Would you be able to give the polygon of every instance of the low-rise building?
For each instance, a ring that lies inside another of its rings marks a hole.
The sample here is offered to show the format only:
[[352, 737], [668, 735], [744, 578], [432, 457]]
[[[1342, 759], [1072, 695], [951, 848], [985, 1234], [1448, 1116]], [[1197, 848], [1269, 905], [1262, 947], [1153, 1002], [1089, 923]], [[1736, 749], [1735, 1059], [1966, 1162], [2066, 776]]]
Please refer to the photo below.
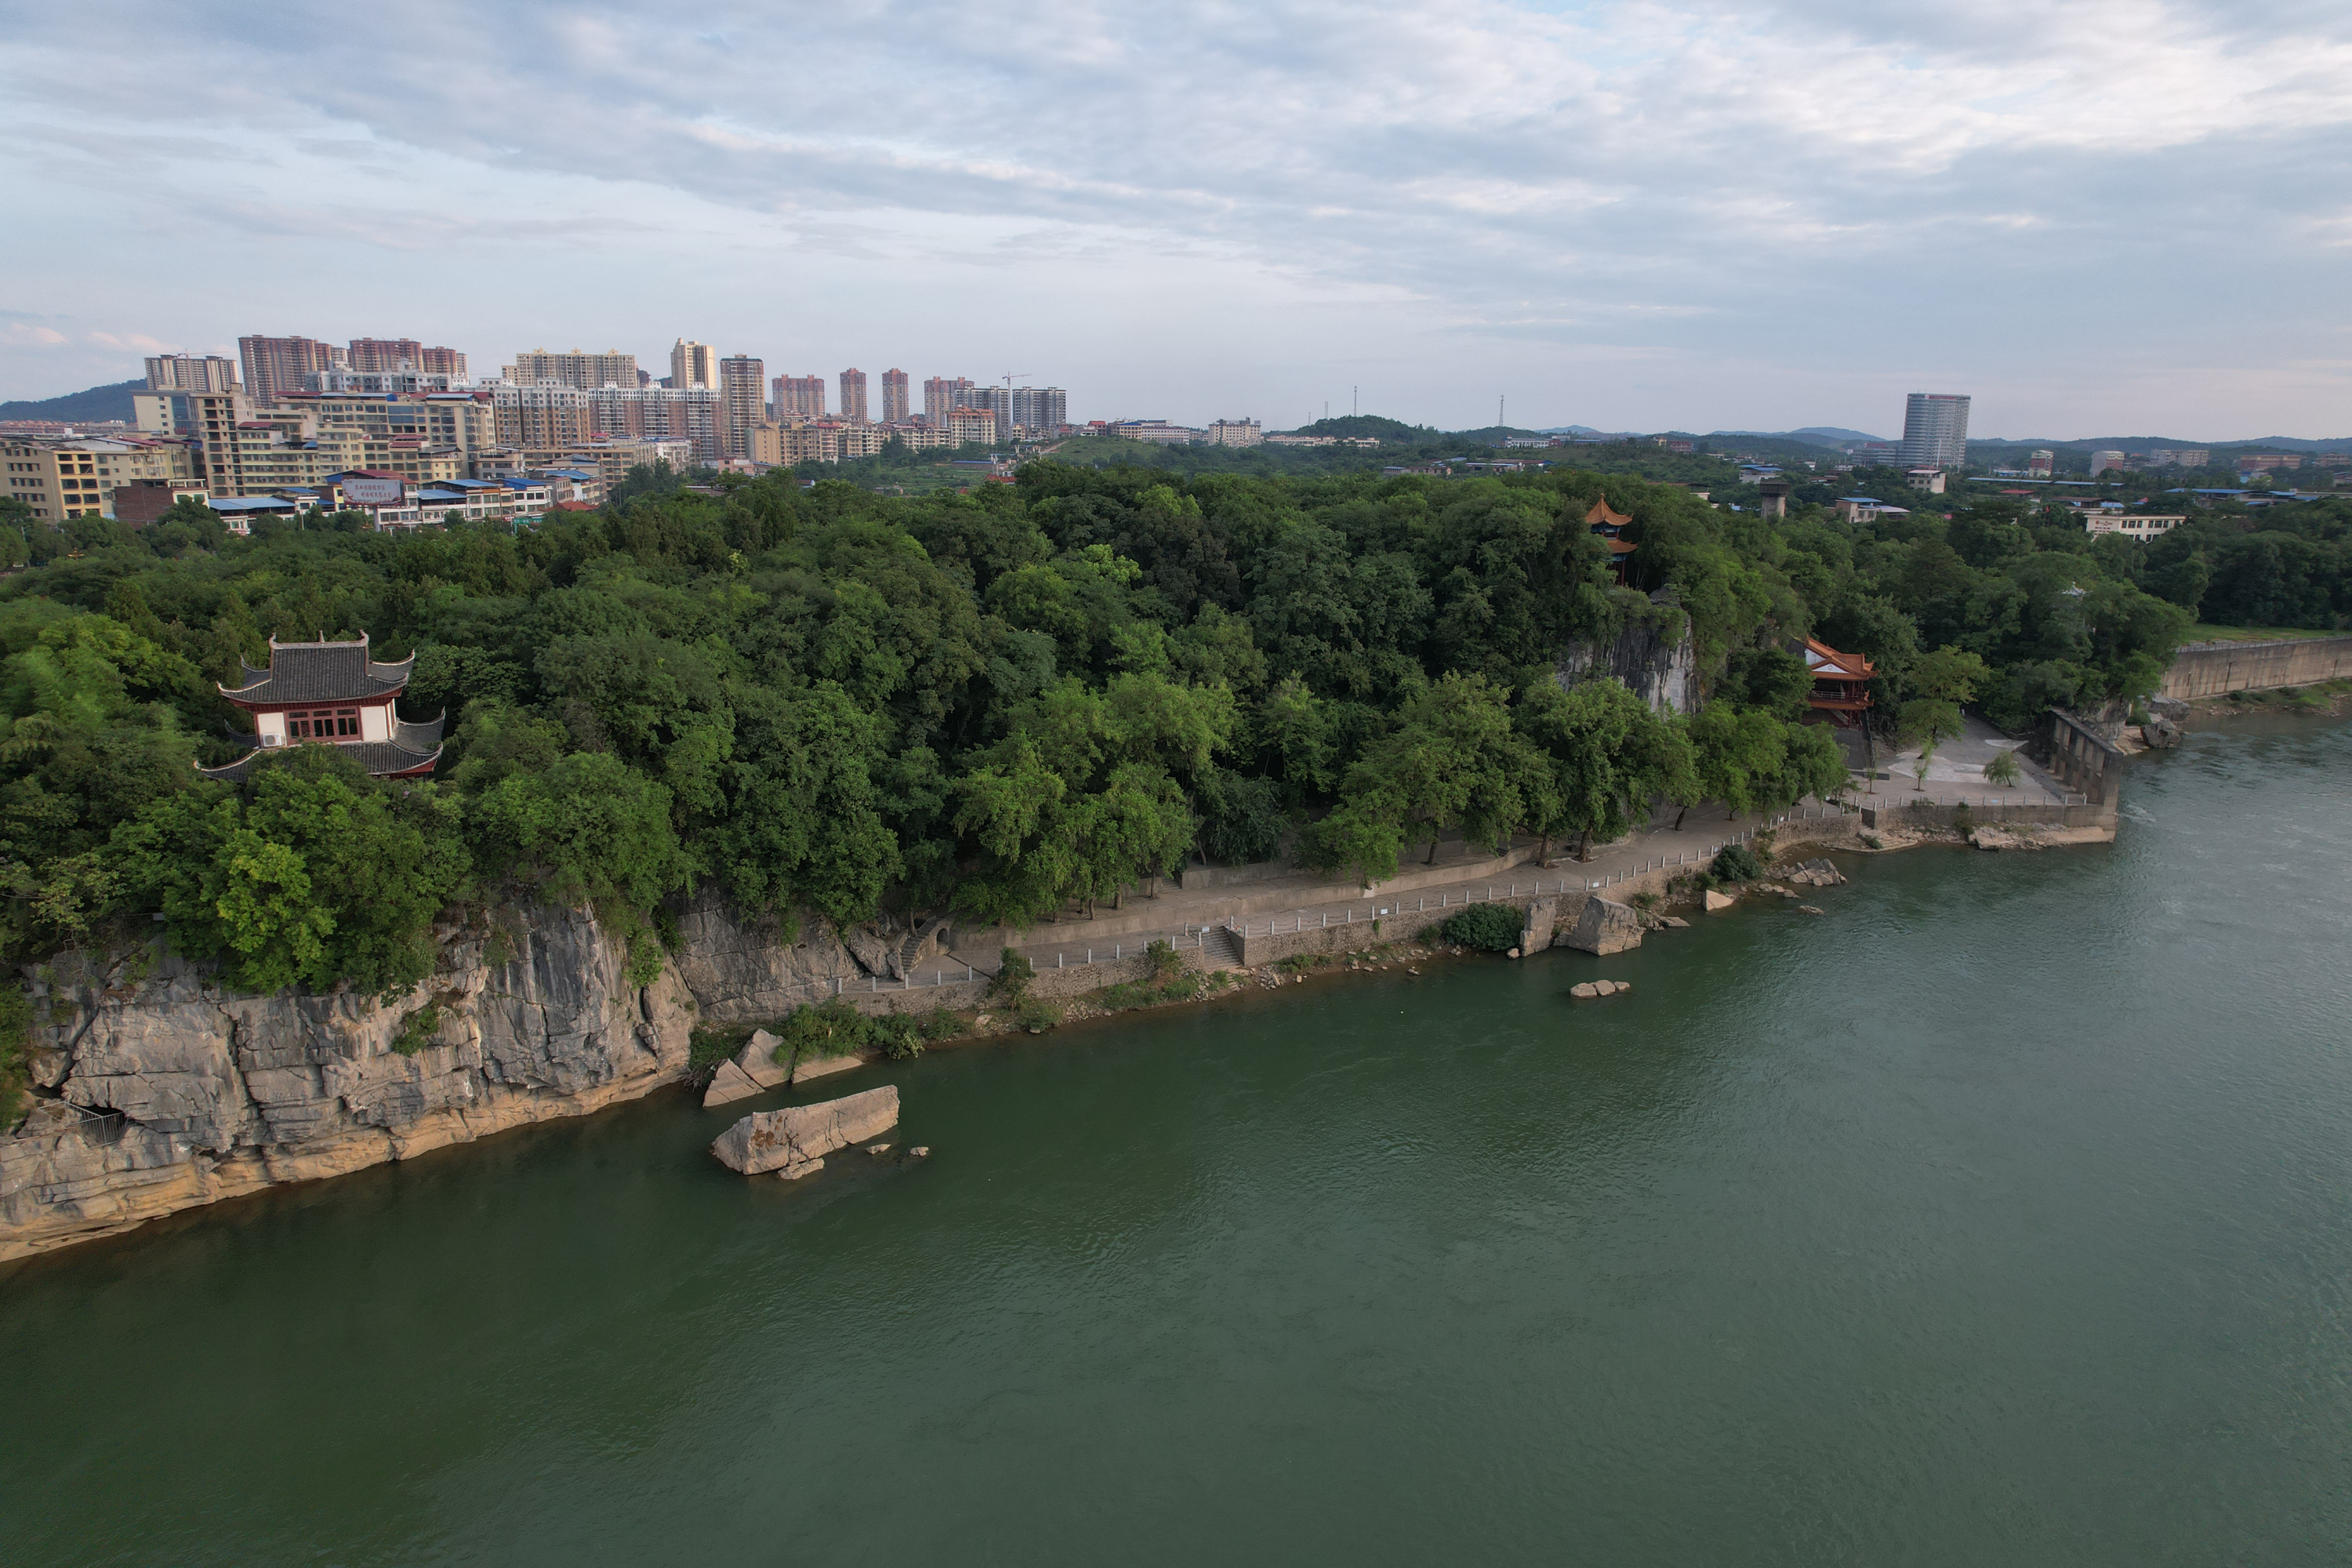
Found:
[[0, 467], [5, 467], [0, 492], [25, 503], [37, 521], [52, 523], [80, 516], [117, 517], [117, 491], [129, 486], [199, 483], [193, 453], [187, 444], [173, 441], [40, 437], [0, 441]]
[[1867, 523], [1887, 517], [1909, 516], [1908, 509], [1893, 505], [1867, 496], [1854, 496], [1838, 499], [1833, 504], [1833, 509], [1842, 519], [1854, 523]]
[[1927, 494], [1945, 494], [1947, 486], [1947, 474], [1943, 469], [1922, 468], [1908, 470], [1906, 477], [1909, 489]]
[[1112, 423], [1106, 433], [1124, 438], [1160, 444], [1187, 444], [1208, 440], [1207, 432], [1197, 428], [1172, 425], [1164, 419], [1121, 420]]
[[2144, 541], [2160, 536], [2187, 521], [2185, 514], [2158, 515], [2100, 511], [2083, 513], [2086, 531], [2093, 534], [2116, 533]]

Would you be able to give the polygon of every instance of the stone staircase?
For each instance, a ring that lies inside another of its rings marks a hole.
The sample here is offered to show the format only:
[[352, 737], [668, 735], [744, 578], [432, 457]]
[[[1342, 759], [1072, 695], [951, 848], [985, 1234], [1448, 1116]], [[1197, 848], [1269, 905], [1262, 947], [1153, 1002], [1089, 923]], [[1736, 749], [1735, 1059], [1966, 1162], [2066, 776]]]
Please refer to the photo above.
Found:
[[1221, 926], [1212, 926], [1204, 931], [1196, 955], [1204, 970], [1211, 971], [1237, 969], [1244, 966], [1241, 936], [1234, 931]]

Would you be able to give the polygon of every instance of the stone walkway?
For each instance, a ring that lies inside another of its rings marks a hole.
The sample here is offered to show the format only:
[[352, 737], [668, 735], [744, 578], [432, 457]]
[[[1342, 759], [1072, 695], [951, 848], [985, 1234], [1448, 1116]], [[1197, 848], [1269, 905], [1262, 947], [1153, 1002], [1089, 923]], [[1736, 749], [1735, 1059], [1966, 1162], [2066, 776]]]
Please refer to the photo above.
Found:
[[[1132, 956], [1156, 939], [1203, 955], [1210, 967], [1230, 966], [1230, 956], [1212, 951], [1214, 928], [1230, 923], [1264, 931], [1267, 925], [1369, 923], [1382, 909], [1439, 907], [1442, 900], [1461, 903], [1543, 890], [1597, 889], [1675, 860], [1697, 867], [1727, 844], [1745, 838], [1761, 826], [1844, 815], [1815, 800], [1785, 812], [1729, 821], [1719, 805], [1694, 807], [1676, 832], [1672, 810], [1624, 841], [1595, 849], [1590, 862], [1578, 862], [1558, 843], [1549, 867], [1535, 865], [1536, 838], [1514, 839], [1510, 855], [1518, 864], [1457, 853], [1450, 868], [1442, 848], [1437, 879], [1423, 879], [1417, 856], [1400, 865], [1400, 878], [1371, 890], [1337, 889], [1321, 874], [1301, 871], [1255, 883], [1189, 891], [1166, 888], [1157, 901], [1132, 896], [1114, 926], [1107, 909], [1093, 921], [1070, 921], [1035, 928], [1010, 943], [1039, 971]], [[917, 969], [943, 968], [951, 979], [969, 961], [975, 972], [992, 973], [1001, 949], [958, 948], [950, 957]]]

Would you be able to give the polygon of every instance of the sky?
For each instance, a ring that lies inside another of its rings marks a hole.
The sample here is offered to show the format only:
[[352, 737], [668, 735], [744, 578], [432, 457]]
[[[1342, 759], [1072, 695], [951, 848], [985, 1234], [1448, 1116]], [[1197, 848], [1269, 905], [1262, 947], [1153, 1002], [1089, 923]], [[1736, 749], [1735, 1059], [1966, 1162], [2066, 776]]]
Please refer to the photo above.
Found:
[[1839, 426], [1897, 435], [1907, 391], [1972, 394], [1974, 437], [2326, 437], [2352, 433], [2352, 6], [2300, 0], [1981, 0], [1966, 7], [1833, 0], [1807, 5], [1166, 0], [1153, 6], [914, 0], [672, 7], [410, 0], [397, 6], [121, 0], [102, 9], [0, 0], [0, 165], [9, 169], [10, 241], [0, 248], [0, 397], [45, 396], [139, 375], [150, 352], [229, 352], [241, 332], [414, 337], [462, 349], [482, 376], [529, 347], [633, 350], [658, 375], [680, 335], [763, 358], [769, 375], [862, 368], [1066, 386], [1073, 418], [1257, 416], [1274, 429], [1350, 407], [1454, 429], [1492, 423], [1645, 430]]

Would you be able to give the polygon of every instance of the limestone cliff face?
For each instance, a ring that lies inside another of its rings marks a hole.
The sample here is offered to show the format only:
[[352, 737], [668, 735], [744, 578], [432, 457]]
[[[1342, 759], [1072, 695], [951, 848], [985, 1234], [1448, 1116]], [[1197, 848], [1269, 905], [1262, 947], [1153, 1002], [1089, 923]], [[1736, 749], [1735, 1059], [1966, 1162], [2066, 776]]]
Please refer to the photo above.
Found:
[[1555, 677], [1565, 687], [1587, 679], [1613, 676], [1658, 712], [1695, 713], [1700, 703], [1699, 678], [1695, 646], [1685, 621], [1675, 636], [1663, 635], [1657, 625], [1647, 619], [1637, 621], [1609, 644], [1573, 644], [1560, 655]]
[[[127, 1228], [155, 1216], [278, 1184], [341, 1173], [541, 1120], [585, 1113], [681, 1078], [697, 1018], [776, 1017], [809, 995], [801, 986], [862, 969], [829, 937], [783, 944], [773, 931], [740, 926], [715, 900], [702, 900], [681, 921], [685, 942], [654, 984], [638, 988], [625, 978], [625, 953], [588, 911], [530, 906], [499, 911], [500, 936], [446, 927], [437, 972], [414, 994], [387, 1005], [347, 993], [253, 995], [221, 990], [212, 968], [170, 957], [158, 944], [124, 953], [68, 953], [30, 973], [37, 1013], [33, 1076], [42, 1097], [14, 1135], [0, 1136], [0, 1260]], [[394, 1049], [410, 1018], [428, 1005], [437, 1008], [437, 1030], [409, 1055]]]

